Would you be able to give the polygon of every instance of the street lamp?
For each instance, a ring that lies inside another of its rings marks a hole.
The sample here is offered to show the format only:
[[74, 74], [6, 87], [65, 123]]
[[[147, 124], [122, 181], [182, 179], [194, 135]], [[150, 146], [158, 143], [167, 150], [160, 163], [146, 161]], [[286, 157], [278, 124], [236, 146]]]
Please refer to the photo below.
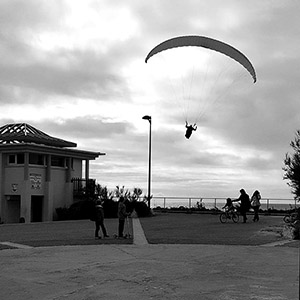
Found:
[[149, 130], [149, 161], [148, 178], [148, 198], [147, 196], [148, 203], [148, 207], [150, 208], [151, 190], [151, 132], [152, 120], [151, 116], [146, 115], [142, 117], [142, 119], [147, 120], [148, 120], [150, 125]]

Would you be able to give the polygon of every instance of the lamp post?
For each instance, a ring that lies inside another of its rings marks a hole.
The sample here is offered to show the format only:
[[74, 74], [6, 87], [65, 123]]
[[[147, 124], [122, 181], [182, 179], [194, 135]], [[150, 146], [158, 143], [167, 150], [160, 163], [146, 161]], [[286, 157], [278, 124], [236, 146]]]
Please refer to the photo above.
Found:
[[151, 190], [151, 132], [152, 120], [151, 116], [146, 115], [141, 119], [148, 120], [150, 125], [149, 130], [149, 161], [148, 178], [148, 207], [150, 208]]

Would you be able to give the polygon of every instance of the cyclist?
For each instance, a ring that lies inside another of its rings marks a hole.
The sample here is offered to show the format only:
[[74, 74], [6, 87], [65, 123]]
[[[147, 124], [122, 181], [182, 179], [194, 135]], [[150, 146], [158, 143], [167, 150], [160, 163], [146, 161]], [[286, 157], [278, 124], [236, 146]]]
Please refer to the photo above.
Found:
[[238, 222], [239, 218], [238, 214], [236, 212], [236, 208], [233, 204], [234, 200], [230, 199], [232, 198], [228, 198], [227, 197], [225, 206], [222, 207], [222, 209], [225, 209], [225, 212], [221, 213], [219, 218], [220, 218], [221, 223], [226, 223], [227, 219], [232, 219], [233, 222], [236, 223]]
[[227, 198], [226, 201], [226, 203], [224, 207], [221, 208], [224, 209], [225, 207], [226, 212], [233, 211], [234, 209], [234, 208], [231, 198]]

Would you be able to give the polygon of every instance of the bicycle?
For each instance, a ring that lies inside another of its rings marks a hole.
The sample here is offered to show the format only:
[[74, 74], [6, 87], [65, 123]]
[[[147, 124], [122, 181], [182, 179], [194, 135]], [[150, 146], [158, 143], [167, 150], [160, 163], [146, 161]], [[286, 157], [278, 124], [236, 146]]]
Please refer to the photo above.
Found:
[[284, 222], [289, 224], [292, 223], [297, 220], [298, 214], [297, 212], [292, 212], [288, 214], [283, 217]]
[[222, 212], [219, 217], [221, 223], [225, 223], [228, 222], [226, 221], [230, 219], [235, 223], [237, 223], [239, 220], [239, 216], [237, 212], [236, 207], [235, 209], [228, 211]]

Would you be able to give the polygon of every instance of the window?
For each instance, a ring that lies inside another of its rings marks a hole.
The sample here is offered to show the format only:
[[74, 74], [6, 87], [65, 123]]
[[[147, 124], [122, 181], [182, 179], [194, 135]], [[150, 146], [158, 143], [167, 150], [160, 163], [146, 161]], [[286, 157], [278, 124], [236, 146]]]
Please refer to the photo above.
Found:
[[18, 153], [16, 154], [10, 154], [8, 157], [8, 163], [11, 164], [24, 164], [25, 159], [24, 158], [24, 153]]
[[34, 153], [30, 153], [29, 156], [29, 164], [37, 165], [41, 165], [44, 166], [45, 164], [45, 156], [41, 154]]
[[51, 156], [51, 166], [61, 167], [65, 167], [65, 158], [60, 156]]
[[73, 158], [69, 158], [71, 159], [66, 159], [66, 164], [67, 168], [69, 168], [73, 169]]
[[24, 158], [24, 153], [20, 153], [22, 154], [17, 154], [17, 164], [24, 164], [25, 159]]
[[9, 155], [9, 156], [8, 160], [9, 164], [15, 164], [16, 162], [16, 155], [12, 154], [14, 155]]

